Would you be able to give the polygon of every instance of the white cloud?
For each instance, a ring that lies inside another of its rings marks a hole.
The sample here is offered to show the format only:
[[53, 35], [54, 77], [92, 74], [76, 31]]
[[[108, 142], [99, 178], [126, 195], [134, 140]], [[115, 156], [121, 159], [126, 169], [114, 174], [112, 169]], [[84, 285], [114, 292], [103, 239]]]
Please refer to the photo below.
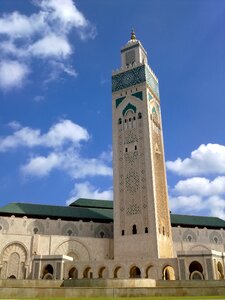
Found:
[[180, 196], [174, 197], [170, 196], [169, 198], [170, 202], [170, 208], [172, 212], [172, 213], [177, 212], [178, 212], [181, 214], [194, 214], [204, 209], [204, 204], [202, 200], [202, 197], [198, 195], [193, 195], [189, 196]]
[[8, 90], [8, 89], [21, 87], [29, 71], [28, 67], [24, 64], [14, 61], [10, 60], [0, 61], [0, 87], [4, 90]]
[[33, 56], [48, 57], [66, 58], [68, 56], [72, 53], [72, 49], [70, 45], [65, 36], [58, 36], [54, 34], [50, 34], [50, 35], [44, 37], [33, 44], [28, 48], [28, 52], [30, 52]]
[[30, 160], [27, 164], [21, 167], [21, 171], [25, 174], [27, 174], [39, 177], [47, 176], [53, 169], [59, 167], [60, 163], [60, 158], [57, 154], [53, 153], [52, 153], [46, 157], [42, 156], [35, 157]]
[[[50, 154], [45, 157], [43, 156], [37, 156], [29, 160], [26, 164], [21, 167], [21, 171], [22, 171], [24, 175], [28, 175], [40, 177], [41, 175], [45, 176], [55, 169], [57, 169], [65, 172], [69, 175], [74, 179], [78, 179], [95, 176], [112, 176], [112, 168], [106, 164], [107, 163], [99, 158], [86, 158], [81, 156], [76, 149], [72, 148], [62, 150]], [[44, 171], [43, 174], [38, 170], [43, 167]], [[41, 162], [40, 168], [39, 169], [38, 163]], [[54, 153], [54, 160], [51, 158]]]
[[73, 67], [68, 64], [68, 61], [73, 52], [72, 44], [68, 37], [73, 28], [77, 31], [81, 39], [94, 38], [96, 34], [95, 28], [76, 7], [75, 3], [71, 0], [34, 0], [31, 3], [35, 4], [39, 8], [39, 12], [28, 16], [15, 12], [4, 14], [0, 17], [0, 59], [4, 62], [8, 61], [8, 66], [10, 61], [14, 61], [14, 72], [12, 77], [10, 68], [1, 67], [1, 73], [4, 72], [4, 76], [0, 76], [0, 88], [7, 90], [19, 86], [23, 85], [28, 74], [28, 66], [32, 65], [32, 59], [35, 58], [45, 60], [46, 64], [50, 69], [48, 73], [53, 74], [50, 81], [55, 79], [63, 72], [70, 76], [76, 77], [77, 74]]
[[109, 167], [106, 161], [105, 161], [101, 158], [88, 158], [80, 157], [80, 156], [74, 149], [70, 149], [65, 153], [64, 154], [64, 158], [62, 167], [69, 173], [72, 178], [76, 179], [81, 178], [85, 178], [88, 176], [112, 176], [112, 169], [110, 165]]
[[16, 130], [20, 129], [22, 127], [20, 123], [16, 121], [12, 121], [8, 123], [8, 125], [11, 129]]
[[33, 29], [31, 25], [30, 18], [24, 15], [22, 15], [17, 12], [14, 12], [10, 14], [3, 14], [2, 18], [0, 18], [0, 34], [3, 34], [8, 36], [11, 38], [18, 38], [30, 36], [33, 31]]
[[210, 181], [209, 179], [202, 177], [195, 177], [189, 178], [185, 180], [181, 180], [176, 184], [174, 188], [174, 192], [181, 195], [194, 195], [192, 194], [205, 196], [216, 195], [220, 195], [224, 194], [225, 196], [225, 178], [224, 176], [220, 176], [213, 179], [215, 180]]
[[[182, 160], [179, 158], [174, 161], [167, 161], [167, 169], [177, 175], [191, 177], [184, 180], [179, 180], [174, 187], [169, 189], [170, 205], [172, 212], [183, 214], [206, 215], [216, 216], [225, 219], [225, 176], [221, 176], [225, 173], [225, 146], [217, 144], [206, 144], [208, 145], [201, 144], [196, 150], [192, 151], [190, 158], [186, 158]], [[194, 175], [204, 175], [204, 177], [196, 176]], [[210, 175], [210, 179], [206, 177]], [[213, 174], [215, 178], [211, 178]]]
[[199, 215], [208, 215], [225, 219], [225, 198], [219, 197], [221, 196], [216, 195], [209, 197], [205, 197], [197, 195], [192, 195], [188, 196], [179, 196], [175, 197], [171, 196], [169, 197], [170, 201], [170, 208], [173, 214], [174, 213], [184, 214]]
[[208, 145], [201, 144], [199, 148], [193, 151], [190, 158], [185, 158], [183, 161], [180, 157], [174, 161], [167, 161], [166, 164], [168, 170], [173, 172], [179, 175], [187, 176], [191, 176], [207, 174], [225, 174], [225, 146], [217, 144], [206, 144]]
[[84, 178], [91, 176], [112, 176], [111, 159], [111, 149], [108, 155], [104, 151], [98, 158], [91, 158], [83, 157], [80, 152], [81, 148], [81, 141], [89, 141], [89, 135], [86, 129], [76, 124], [69, 120], [60, 120], [59, 122], [50, 127], [46, 133], [41, 133], [40, 129], [35, 129], [28, 127], [24, 127], [15, 121], [10, 122], [8, 125], [14, 130], [13, 134], [4, 137], [0, 137], [0, 152], [4, 152], [21, 147], [31, 148], [34, 154], [37, 147], [39, 152], [43, 149], [50, 149], [50, 152], [45, 155], [35, 154], [37, 155], [32, 154], [32, 156], [21, 168], [22, 173], [26, 175], [38, 176], [39, 177], [48, 175], [52, 171], [56, 169], [63, 171], [70, 175], [73, 179]]
[[51, 17], [52, 21], [54, 21], [59, 20], [66, 28], [74, 26], [75, 27], [83, 27], [87, 26], [88, 23], [86, 19], [82, 13], [77, 9], [73, 1], [71, 0], [42, 0], [35, 3], [38, 5], [45, 11], [47, 11]]
[[28, 127], [24, 127], [17, 130], [11, 135], [0, 139], [0, 151], [6, 151], [10, 149], [14, 149], [21, 146], [27, 147], [31, 148], [37, 146], [46, 146], [51, 148], [60, 147], [67, 143], [71, 143], [75, 146], [79, 146], [79, 143], [83, 140], [88, 140], [89, 136], [86, 129], [76, 124], [69, 120], [61, 120], [50, 128], [46, 134], [41, 134], [40, 129], [33, 129]]
[[79, 198], [85, 198], [103, 200], [112, 200], [113, 198], [113, 192], [111, 188], [102, 192], [100, 189], [93, 186], [88, 182], [83, 182], [81, 183], [76, 183], [74, 186], [74, 188], [71, 194], [71, 198], [66, 201], [67, 206]]

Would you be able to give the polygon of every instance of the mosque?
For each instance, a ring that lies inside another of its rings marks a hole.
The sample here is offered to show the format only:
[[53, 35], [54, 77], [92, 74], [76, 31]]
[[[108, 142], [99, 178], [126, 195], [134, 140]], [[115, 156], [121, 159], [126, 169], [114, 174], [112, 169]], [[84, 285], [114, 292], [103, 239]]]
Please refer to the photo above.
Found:
[[147, 278], [169, 280], [216, 280], [224, 278], [225, 258], [225, 221], [215, 217], [194, 216], [171, 214], [168, 207], [168, 198], [159, 92], [158, 79], [148, 64], [147, 53], [141, 43], [132, 31], [130, 40], [121, 48], [121, 68], [112, 73], [113, 148], [114, 201], [86, 199], [79, 199], [68, 206], [41, 205], [24, 203], [12, 203], [0, 208], [0, 279], [47, 279], [116, 278]]

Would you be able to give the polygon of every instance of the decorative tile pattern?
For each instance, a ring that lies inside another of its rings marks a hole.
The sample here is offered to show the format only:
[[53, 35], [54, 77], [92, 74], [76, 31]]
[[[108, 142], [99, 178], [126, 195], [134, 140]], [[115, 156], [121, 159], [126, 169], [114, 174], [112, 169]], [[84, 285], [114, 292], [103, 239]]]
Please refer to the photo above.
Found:
[[133, 203], [135, 204], [130, 205], [127, 210], [127, 215], [131, 215], [140, 214], [141, 212], [139, 205], [137, 203]]
[[125, 96], [123, 97], [118, 98], [115, 100], [116, 106], [116, 108], [119, 106], [126, 97]]
[[148, 94], [148, 100], [151, 101], [149, 100], [153, 99], [153, 97], [149, 91]]
[[143, 94], [140, 90], [140, 92], [133, 93], [132, 96], [133, 96], [141, 100], [143, 100]]
[[159, 97], [159, 87], [157, 82], [150, 72], [146, 67], [145, 70], [146, 81], [148, 85], [156, 96], [157, 96], [158, 99]]
[[145, 76], [145, 66], [143, 65], [121, 73], [116, 75], [112, 76], [112, 92], [115, 92], [120, 90], [146, 81]]
[[146, 82], [156, 96], [159, 98], [159, 89], [157, 81], [155, 79], [149, 70], [145, 65], [142, 65], [124, 72], [112, 76], [112, 92], [115, 92], [132, 86], [138, 84], [145, 82]]
[[134, 111], [135, 114], [136, 112], [136, 107], [130, 103], [129, 102], [122, 112], [123, 116], [124, 116], [126, 112], [130, 109], [130, 110]]

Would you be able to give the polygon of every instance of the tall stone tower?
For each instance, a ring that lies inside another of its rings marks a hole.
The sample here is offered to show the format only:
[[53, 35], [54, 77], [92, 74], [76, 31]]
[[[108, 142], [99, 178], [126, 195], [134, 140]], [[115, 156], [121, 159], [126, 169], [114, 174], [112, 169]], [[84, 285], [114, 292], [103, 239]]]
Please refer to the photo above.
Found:
[[121, 69], [113, 72], [112, 79], [113, 134], [113, 160], [114, 182], [114, 259], [119, 260], [150, 259], [169, 258], [173, 257], [172, 240], [170, 218], [168, 203], [167, 185], [165, 167], [164, 152], [160, 106], [158, 79], [149, 66], [147, 59], [147, 54], [140, 41], [136, 39], [134, 32], [132, 31], [131, 38], [128, 42], [121, 50], [121, 58], [122, 64]]

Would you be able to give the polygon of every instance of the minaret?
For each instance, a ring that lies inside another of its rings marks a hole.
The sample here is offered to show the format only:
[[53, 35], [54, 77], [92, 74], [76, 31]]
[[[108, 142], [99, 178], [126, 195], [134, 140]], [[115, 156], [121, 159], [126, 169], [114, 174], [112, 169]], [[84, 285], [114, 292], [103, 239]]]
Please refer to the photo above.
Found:
[[112, 73], [112, 96], [113, 118], [113, 160], [114, 182], [114, 258], [117, 260], [149, 259], [168, 258], [173, 257], [172, 240], [170, 218], [169, 212], [163, 140], [158, 81], [156, 76], [148, 65], [147, 58], [147, 53], [139, 40], [137, 40], [134, 31], [132, 31], [130, 40], [121, 50], [121, 69]]

